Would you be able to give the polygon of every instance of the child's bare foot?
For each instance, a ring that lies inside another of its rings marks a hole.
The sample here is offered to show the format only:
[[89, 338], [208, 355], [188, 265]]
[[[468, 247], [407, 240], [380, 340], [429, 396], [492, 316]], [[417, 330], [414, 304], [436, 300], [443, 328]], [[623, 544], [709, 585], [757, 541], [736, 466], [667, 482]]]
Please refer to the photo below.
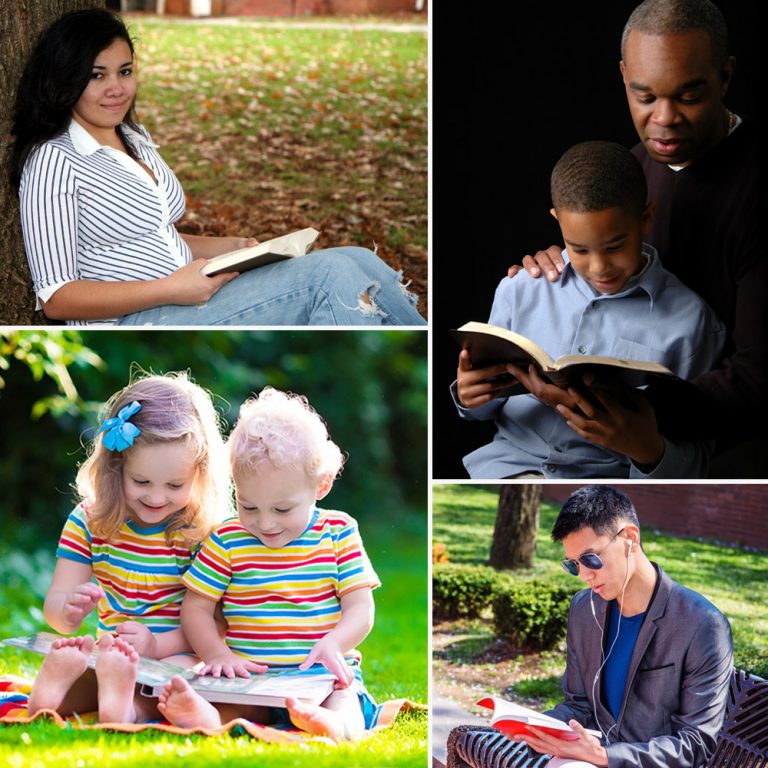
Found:
[[55, 640], [45, 658], [31, 690], [28, 702], [28, 712], [30, 716], [42, 709], [58, 710], [71, 687], [83, 674], [87, 668], [88, 659], [93, 649], [94, 639], [89, 636], [64, 638]]
[[292, 723], [299, 729], [315, 735], [326, 736], [338, 741], [352, 738], [351, 737], [339, 712], [319, 706], [305, 703], [293, 698], [286, 698], [286, 705]]
[[213, 728], [221, 726], [221, 718], [216, 708], [192, 689], [184, 678], [175, 675], [168, 683], [160, 694], [158, 704], [158, 709], [163, 716], [174, 725], [185, 728], [194, 728], [198, 727]]
[[133, 701], [139, 656], [129, 643], [107, 634], [101, 637], [97, 643], [98, 653], [95, 666], [95, 671], [98, 684], [98, 709], [100, 722], [131, 723], [136, 721], [136, 714]]

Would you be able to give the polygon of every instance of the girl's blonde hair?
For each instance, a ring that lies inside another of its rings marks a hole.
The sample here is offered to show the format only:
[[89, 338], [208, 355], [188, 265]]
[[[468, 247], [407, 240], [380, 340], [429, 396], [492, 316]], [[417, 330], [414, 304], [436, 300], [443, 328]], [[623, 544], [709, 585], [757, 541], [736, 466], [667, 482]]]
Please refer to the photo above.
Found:
[[227, 442], [233, 475], [236, 479], [244, 474], [256, 471], [266, 462], [277, 468], [288, 466], [304, 471], [313, 483], [327, 477], [334, 478], [339, 474], [344, 462], [344, 457], [339, 447], [330, 439], [325, 422], [309, 404], [304, 396], [283, 392], [267, 386], [259, 396], [246, 401], [241, 408], [239, 418]]
[[[152, 445], [185, 441], [193, 450], [195, 455], [196, 475], [189, 502], [165, 527], [166, 538], [178, 531], [186, 544], [193, 547], [202, 542], [216, 524], [226, 517], [230, 496], [225, 447], [219, 426], [219, 419], [209, 394], [181, 371], [164, 375], [141, 374], [127, 386], [112, 396], [102, 409], [101, 422], [116, 416], [121, 409], [134, 401], [138, 401], [142, 407], [128, 420], [140, 430], [133, 446]], [[87, 505], [92, 531], [98, 536], [111, 539], [130, 515], [122, 489], [122, 466], [132, 447], [119, 451], [107, 449], [99, 433], [93, 438], [89, 456], [79, 469], [76, 480], [77, 492]]]

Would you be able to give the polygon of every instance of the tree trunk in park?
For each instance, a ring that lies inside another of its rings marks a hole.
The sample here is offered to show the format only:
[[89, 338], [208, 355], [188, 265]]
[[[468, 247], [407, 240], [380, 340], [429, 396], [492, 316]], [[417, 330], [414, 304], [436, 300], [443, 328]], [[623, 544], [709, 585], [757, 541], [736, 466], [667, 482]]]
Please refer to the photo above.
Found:
[[10, 134], [17, 87], [29, 54], [41, 31], [62, 14], [70, 11], [104, 5], [104, 1], [84, 0], [14, 0], [0, 3], [0, 134], [3, 138], [0, 146], [0, 325], [18, 325], [41, 324], [46, 322], [40, 313], [34, 311], [35, 302], [24, 251], [18, 208], [18, 197], [10, 183], [8, 162], [10, 157]]
[[490, 565], [499, 569], [527, 568], [533, 565], [536, 535], [539, 521], [541, 485], [523, 485], [503, 485], [500, 489], [498, 510], [490, 555]]

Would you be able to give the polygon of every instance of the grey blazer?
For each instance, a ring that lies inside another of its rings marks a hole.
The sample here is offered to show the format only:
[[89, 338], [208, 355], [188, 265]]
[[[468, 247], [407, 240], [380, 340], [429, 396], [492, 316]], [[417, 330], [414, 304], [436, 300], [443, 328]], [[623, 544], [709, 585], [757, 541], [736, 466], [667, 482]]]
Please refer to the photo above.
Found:
[[599, 729], [594, 714], [594, 706], [604, 734], [610, 732], [606, 747], [610, 768], [702, 768], [714, 751], [717, 734], [723, 724], [729, 680], [733, 662], [730, 624], [721, 612], [699, 594], [672, 581], [655, 562], [658, 575], [656, 588], [640, 630], [630, 664], [621, 711], [617, 722], [602, 701], [600, 680], [594, 690], [597, 701], [592, 700], [593, 681], [602, 661], [599, 622], [607, 636], [606, 618], [608, 603], [599, 596], [594, 596], [595, 617], [591, 611], [589, 589], [577, 592], [571, 603], [567, 633], [567, 668], [562, 680], [566, 700], [548, 713], [564, 721], [574, 718], [587, 728]]

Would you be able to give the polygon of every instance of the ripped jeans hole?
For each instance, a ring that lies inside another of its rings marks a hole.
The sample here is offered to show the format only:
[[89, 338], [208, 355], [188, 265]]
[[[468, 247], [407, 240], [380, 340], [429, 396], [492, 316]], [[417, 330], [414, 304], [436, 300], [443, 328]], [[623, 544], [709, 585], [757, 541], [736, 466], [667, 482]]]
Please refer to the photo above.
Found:
[[386, 313], [376, 304], [375, 297], [381, 288], [379, 282], [373, 282], [368, 288], [363, 290], [358, 297], [357, 305], [353, 307], [348, 306], [339, 298], [340, 303], [347, 309], [353, 311], [358, 311], [362, 314], [368, 316], [377, 316], [385, 317]]
[[413, 292], [408, 289], [412, 282], [412, 280], [404, 281], [403, 271], [399, 270], [397, 274], [397, 283], [401, 292], [414, 307], [418, 305], [419, 297]]

